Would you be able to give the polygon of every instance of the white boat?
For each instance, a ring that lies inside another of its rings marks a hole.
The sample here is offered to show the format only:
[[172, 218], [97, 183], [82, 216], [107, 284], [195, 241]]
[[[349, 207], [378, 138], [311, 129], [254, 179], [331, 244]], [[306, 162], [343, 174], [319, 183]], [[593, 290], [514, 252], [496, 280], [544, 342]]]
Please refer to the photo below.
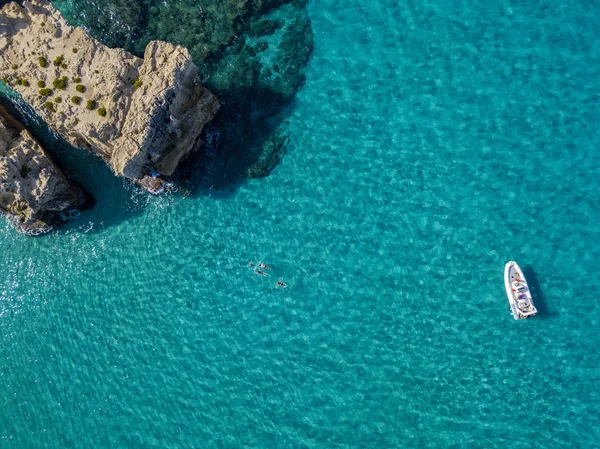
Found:
[[537, 311], [533, 303], [531, 293], [529, 287], [521, 269], [515, 261], [510, 261], [505, 266], [504, 278], [505, 282], [505, 287], [508, 299], [514, 319], [516, 320], [536, 315]]

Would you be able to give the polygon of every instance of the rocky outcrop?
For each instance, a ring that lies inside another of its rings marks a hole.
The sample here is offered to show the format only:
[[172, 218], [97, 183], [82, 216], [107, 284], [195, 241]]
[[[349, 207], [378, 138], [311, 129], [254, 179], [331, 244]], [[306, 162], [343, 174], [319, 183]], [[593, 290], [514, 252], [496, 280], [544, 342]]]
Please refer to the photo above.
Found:
[[[220, 106], [218, 100], [200, 82], [197, 70], [187, 49], [164, 42], [154, 41], [147, 46], [143, 60], [121, 49], [108, 48], [89, 36], [83, 29], [69, 26], [58, 11], [47, 0], [25, 0], [20, 5], [13, 1], [0, 9], [0, 78], [23, 97], [50, 126], [74, 146], [91, 150], [107, 161], [116, 174], [140, 181], [150, 174], [170, 176], [182, 159], [194, 148], [205, 125], [216, 115]], [[145, 180], [141, 185], [155, 185]]]
[[71, 186], [61, 171], [54, 164], [49, 156], [40, 145], [18, 121], [10, 116], [4, 108], [0, 105], [0, 209], [20, 231], [30, 234], [38, 234], [48, 231], [68, 211], [84, 205], [86, 199], [78, 188]]

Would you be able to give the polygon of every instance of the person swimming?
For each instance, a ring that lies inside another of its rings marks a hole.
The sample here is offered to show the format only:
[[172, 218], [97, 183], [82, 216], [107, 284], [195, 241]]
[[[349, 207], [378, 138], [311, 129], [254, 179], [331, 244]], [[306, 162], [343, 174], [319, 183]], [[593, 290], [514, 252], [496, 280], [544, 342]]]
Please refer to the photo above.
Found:
[[280, 287], [283, 288], [287, 288], [287, 284], [283, 281], [283, 278], [279, 278], [276, 284], [276, 288]]
[[268, 276], [268, 274], [266, 272], [262, 271], [259, 269], [255, 269], [254, 273], [262, 276]]
[[270, 270], [271, 268], [271, 267], [267, 265], [262, 262], [261, 261], [258, 265], [259, 268]]

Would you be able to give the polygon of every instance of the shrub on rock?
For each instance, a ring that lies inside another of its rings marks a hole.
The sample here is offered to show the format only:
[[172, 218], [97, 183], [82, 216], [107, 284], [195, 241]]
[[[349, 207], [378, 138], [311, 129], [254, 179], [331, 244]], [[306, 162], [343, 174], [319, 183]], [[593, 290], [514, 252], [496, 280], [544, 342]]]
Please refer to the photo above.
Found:
[[55, 79], [53, 82], [53, 84], [54, 88], [58, 89], [65, 90], [67, 86], [67, 78], [68, 77], [64, 76], [63, 77]]

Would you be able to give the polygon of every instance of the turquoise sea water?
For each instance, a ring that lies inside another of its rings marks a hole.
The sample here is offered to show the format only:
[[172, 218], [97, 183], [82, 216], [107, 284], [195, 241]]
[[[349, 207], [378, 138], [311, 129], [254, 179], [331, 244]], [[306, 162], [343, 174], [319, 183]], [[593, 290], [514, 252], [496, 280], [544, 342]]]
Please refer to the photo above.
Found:
[[[287, 154], [269, 177], [196, 191], [192, 196], [152, 197], [111, 177], [101, 161], [77, 152], [66, 157], [80, 167], [75, 176], [97, 198], [97, 205], [55, 233], [34, 239], [19, 235], [3, 221], [0, 234], [0, 447], [321, 448], [595, 448], [600, 446], [599, 284], [600, 250], [600, 105], [600, 8], [592, 2], [561, 3], [418, 2], [314, 0], [308, 6], [316, 44], [305, 82], [281, 127], [289, 139]], [[510, 315], [502, 280], [504, 262], [517, 259], [536, 288], [539, 317], [516, 323]], [[255, 275], [247, 265], [252, 260], [272, 265], [269, 278]], [[273, 287], [280, 276], [290, 285], [285, 291]], [[54, 141], [58, 153], [70, 150]]]

